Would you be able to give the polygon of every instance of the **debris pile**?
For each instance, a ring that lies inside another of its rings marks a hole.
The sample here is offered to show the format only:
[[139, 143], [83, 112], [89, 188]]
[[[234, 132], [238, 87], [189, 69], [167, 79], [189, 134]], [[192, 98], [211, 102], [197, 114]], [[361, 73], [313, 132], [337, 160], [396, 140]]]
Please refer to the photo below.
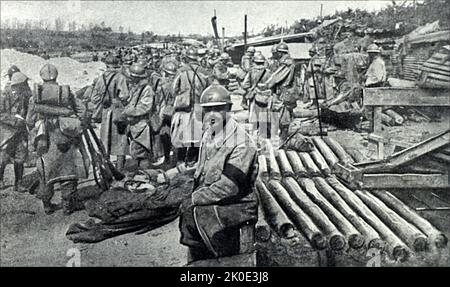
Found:
[[81, 63], [73, 59], [66, 57], [56, 58], [52, 58], [47, 61], [41, 57], [21, 52], [11, 49], [1, 49], [1, 88], [3, 88], [7, 82], [7, 71], [12, 64], [18, 66], [21, 71], [31, 79], [30, 86], [35, 82], [41, 82], [39, 72], [42, 66], [46, 63], [50, 63], [56, 66], [59, 72], [58, 81], [62, 84], [70, 85], [75, 91], [93, 83], [94, 79], [98, 77], [105, 68], [104, 62], [95, 62]]
[[259, 156], [260, 172], [256, 184], [261, 200], [262, 211], [267, 222], [280, 237], [285, 238], [294, 236], [292, 230], [297, 230], [303, 234], [315, 249], [328, 249], [338, 251], [358, 250], [362, 248], [381, 248], [394, 260], [404, 261], [416, 253], [446, 246], [447, 238], [427, 221], [390, 193], [382, 191], [373, 194], [364, 190], [352, 189], [332, 173], [336, 164], [352, 164], [362, 159], [348, 153], [335, 139], [328, 137], [313, 137], [314, 148], [309, 152], [281, 149], [276, 151], [268, 145], [266, 154]]

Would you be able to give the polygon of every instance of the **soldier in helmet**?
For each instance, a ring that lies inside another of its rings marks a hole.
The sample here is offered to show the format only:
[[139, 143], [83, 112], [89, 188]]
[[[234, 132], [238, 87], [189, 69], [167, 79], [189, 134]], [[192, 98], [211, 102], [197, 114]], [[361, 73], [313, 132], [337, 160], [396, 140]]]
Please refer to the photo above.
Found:
[[259, 135], [266, 138], [270, 138], [270, 132], [268, 123], [270, 122], [269, 117], [269, 109], [268, 109], [271, 93], [269, 89], [265, 89], [264, 85], [259, 85], [266, 82], [271, 76], [271, 71], [265, 67], [266, 61], [264, 55], [257, 53], [253, 59], [253, 66], [247, 74], [242, 84], [242, 88], [246, 90], [245, 98], [250, 108], [249, 120], [253, 125], [255, 131], [259, 130]]
[[118, 60], [114, 55], [108, 55], [105, 60], [107, 67], [106, 71], [97, 79], [91, 94], [91, 101], [96, 107], [93, 117], [97, 118], [101, 117], [100, 137], [108, 155], [113, 155], [117, 157], [116, 166], [118, 170], [123, 170], [125, 163], [125, 158], [129, 148], [126, 132], [126, 121], [120, 116], [127, 103], [129, 97], [129, 93], [127, 83], [127, 77], [119, 71], [119, 64]]
[[[305, 76], [306, 76], [305, 100], [309, 100], [307, 107], [311, 107], [314, 106], [314, 100], [316, 97], [314, 84], [315, 82], [313, 78], [312, 79], [313, 71], [315, 76], [319, 74], [320, 73], [319, 64], [319, 54], [316, 47], [313, 47], [309, 49], [309, 56], [311, 57], [307, 67]], [[322, 89], [319, 85], [316, 87], [319, 92]], [[320, 97], [320, 95], [317, 96]]]
[[36, 137], [33, 143], [40, 157], [37, 161], [37, 166], [40, 176], [40, 185], [37, 196], [43, 203], [45, 213], [49, 214], [55, 211], [58, 207], [50, 202], [54, 194], [54, 185], [59, 183], [61, 188], [62, 206], [64, 214], [70, 214], [85, 207], [79, 198], [77, 192], [78, 179], [88, 177], [89, 164], [81, 137], [83, 123], [89, 120], [85, 107], [72, 93], [69, 86], [57, 84], [58, 71], [54, 65], [46, 64], [40, 69], [40, 76], [43, 80], [43, 84], [35, 84], [27, 118], [28, 124], [36, 130]]
[[274, 44], [271, 49], [271, 53], [272, 55], [267, 61], [267, 65], [268, 69], [272, 72], [275, 72], [277, 69], [279, 65], [278, 59], [279, 61], [279, 55], [277, 51], [277, 48], [278, 44]]
[[266, 86], [274, 92], [275, 96], [272, 101], [272, 115], [278, 114], [279, 119], [273, 119], [272, 122], [278, 120], [278, 124], [280, 128], [280, 137], [282, 141], [287, 137], [288, 127], [292, 120], [292, 112], [296, 105], [297, 98], [296, 83], [294, 76], [295, 74], [295, 66], [293, 61], [289, 54], [289, 49], [287, 43], [282, 42], [277, 45], [277, 53], [280, 57], [279, 62], [279, 66], [269, 79], [265, 82]]
[[325, 55], [326, 57], [325, 62], [322, 66], [321, 71], [322, 79], [322, 86], [323, 84], [322, 90], [324, 93], [323, 97], [327, 100], [334, 98], [335, 90], [336, 85], [334, 76], [337, 71], [337, 69], [334, 61], [334, 57], [333, 46], [328, 44], [325, 48]]
[[159, 135], [159, 139], [162, 149], [164, 158], [166, 163], [170, 164], [170, 153], [172, 149], [170, 134], [171, 123], [174, 112], [174, 102], [173, 85], [178, 66], [172, 62], [168, 62], [163, 66], [162, 71], [162, 77], [158, 83], [155, 91], [157, 96], [158, 102], [158, 106], [160, 106], [161, 129]]
[[379, 87], [383, 86], [383, 85], [386, 80], [386, 70], [384, 61], [381, 56], [381, 50], [376, 44], [372, 44], [368, 46], [367, 51], [369, 58], [370, 65], [365, 75], [365, 87]]
[[194, 177], [194, 189], [191, 197], [182, 203], [182, 211], [180, 221], [181, 243], [189, 247], [188, 254], [188, 261], [192, 262], [198, 260], [235, 255], [239, 253], [239, 237], [240, 227], [247, 222], [251, 224], [256, 221], [258, 204], [254, 184], [258, 170], [256, 145], [241, 125], [230, 116], [232, 102], [228, 91], [220, 85], [213, 84], [202, 92], [200, 103], [202, 110], [204, 131], [196, 171]]
[[153, 148], [154, 144], [153, 142], [157, 127], [153, 126], [153, 128], [149, 122], [150, 116], [156, 112], [155, 93], [148, 83], [145, 67], [135, 62], [129, 69], [130, 76], [129, 99], [128, 103], [122, 113], [122, 118], [126, 118], [128, 124], [129, 136], [131, 139], [130, 153], [132, 158], [136, 161], [139, 167], [144, 168], [150, 168], [151, 164], [151, 160], [155, 157]]
[[253, 58], [255, 54], [255, 47], [251, 46], [250, 45], [247, 49], [246, 53], [242, 56], [241, 63], [241, 67], [244, 71], [248, 72], [251, 68], [253, 63]]
[[197, 116], [194, 109], [199, 102], [201, 93], [208, 85], [208, 80], [203, 69], [199, 66], [197, 50], [194, 48], [189, 48], [186, 52], [186, 63], [179, 69], [175, 79], [173, 88], [175, 97], [174, 107], [175, 111], [174, 115], [172, 119], [171, 132], [172, 145], [174, 146], [178, 163], [186, 162], [193, 163], [197, 162], [198, 152], [198, 145], [201, 139], [201, 123]]
[[228, 53], [225, 52], [220, 55], [219, 60], [214, 66], [212, 73], [211, 80], [227, 88], [227, 86], [229, 82], [230, 74], [229, 68], [229, 64], [231, 61], [231, 59]]
[[4, 174], [7, 164], [11, 162], [14, 164], [14, 174], [15, 178], [14, 185], [14, 190], [18, 192], [24, 192], [27, 190], [22, 186], [22, 181], [24, 170], [24, 163], [26, 159], [28, 151], [28, 133], [25, 119], [27, 114], [29, 100], [31, 97], [31, 90], [27, 82], [29, 78], [22, 73], [16, 66], [12, 66], [8, 71], [8, 75], [9, 81], [5, 90], [1, 95], [0, 102], [0, 126], [2, 131], [0, 133], [0, 189], [4, 188]]

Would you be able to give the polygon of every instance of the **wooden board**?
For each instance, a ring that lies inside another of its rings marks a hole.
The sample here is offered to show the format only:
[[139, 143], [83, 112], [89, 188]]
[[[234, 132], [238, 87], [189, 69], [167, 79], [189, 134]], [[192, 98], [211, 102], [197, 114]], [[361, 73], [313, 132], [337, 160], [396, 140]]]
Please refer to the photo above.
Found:
[[384, 174], [366, 174], [362, 176], [362, 187], [366, 189], [387, 189], [392, 188], [399, 189], [424, 188], [422, 189], [431, 188], [450, 188], [449, 179], [449, 174]]
[[363, 91], [363, 102], [364, 106], [450, 106], [450, 95], [448, 91], [442, 90], [411, 88], [388, 88], [384, 87], [382, 88], [365, 88]]

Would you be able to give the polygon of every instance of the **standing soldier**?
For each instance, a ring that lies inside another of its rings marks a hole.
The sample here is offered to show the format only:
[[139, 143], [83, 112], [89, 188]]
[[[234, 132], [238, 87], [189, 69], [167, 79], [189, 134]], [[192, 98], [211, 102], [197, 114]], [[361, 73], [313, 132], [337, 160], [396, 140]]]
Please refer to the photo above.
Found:
[[333, 51], [333, 46], [331, 45], [326, 45], [325, 50], [325, 55], [326, 57], [325, 62], [322, 67], [321, 71], [323, 82], [322, 81], [323, 85], [324, 96], [325, 100], [329, 100], [333, 98], [334, 98], [335, 90], [335, 85], [336, 87], [334, 75], [335, 74], [337, 70], [335, 65]]
[[155, 96], [154, 92], [148, 83], [147, 76], [145, 69], [142, 65], [136, 63], [131, 66], [129, 71], [131, 80], [129, 94], [129, 102], [122, 113], [122, 117], [127, 119], [129, 134], [132, 142], [130, 148], [131, 157], [136, 160], [139, 167], [146, 168], [150, 168], [150, 160], [154, 155], [153, 145], [154, 133], [149, 122], [150, 117], [155, 109]]
[[171, 123], [174, 112], [174, 102], [173, 85], [176, 73], [177, 73], [177, 66], [172, 62], [168, 62], [163, 66], [162, 73], [163, 74], [158, 86], [157, 87], [156, 92], [160, 105], [161, 129], [159, 134], [160, 138], [160, 142], [163, 150], [165, 162], [170, 164], [170, 153], [172, 149], [172, 145], [171, 141], [170, 134]]
[[241, 67], [244, 71], [248, 72], [251, 68], [253, 63], [253, 58], [255, 54], [255, 47], [251, 46], [250, 45], [247, 49], [246, 53], [242, 56], [241, 63]]
[[278, 69], [279, 63], [279, 56], [277, 50], [277, 48], [278, 44], [274, 44], [271, 49], [271, 52], [272, 56], [268, 59], [267, 64], [268, 69], [272, 72], [274, 72]]
[[172, 145], [174, 146], [177, 160], [179, 163], [187, 161], [194, 164], [197, 160], [198, 154], [198, 145], [201, 139], [201, 129], [202, 125], [199, 118], [194, 109], [199, 102], [201, 94], [208, 84], [206, 76], [202, 73], [202, 69], [199, 65], [197, 51], [195, 48], [189, 48], [186, 52], [186, 62], [184, 66], [180, 68], [174, 82], [174, 88], [175, 101], [174, 103], [175, 113], [172, 120], [171, 131]]
[[120, 116], [127, 103], [129, 96], [126, 76], [118, 70], [119, 66], [118, 59], [110, 54], [105, 60], [108, 69], [98, 78], [91, 94], [91, 101], [96, 107], [93, 117], [99, 117], [95, 114], [101, 114], [101, 121], [100, 136], [107, 154], [117, 156], [116, 166], [118, 170], [124, 169], [126, 155], [128, 150], [128, 141], [126, 133], [126, 122]]
[[28, 145], [28, 133], [25, 119], [27, 114], [29, 100], [31, 97], [31, 90], [27, 83], [28, 77], [21, 73], [16, 66], [12, 66], [8, 71], [8, 75], [10, 82], [8, 82], [4, 93], [2, 93], [0, 100], [0, 126], [2, 130], [0, 133], [0, 189], [4, 189], [4, 174], [7, 164], [12, 161], [14, 165], [14, 174], [15, 178], [14, 185], [14, 190], [18, 192], [24, 192], [27, 190], [22, 186], [22, 181], [24, 170], [24, 163], [27, 157]]
[[[307, 100], [310, 102], [305, 106], [309, 108], [315, 105], [316, 93], [316, 87], [320, 92], [320, 88], [319, 86], [315, 87], [314, 85], [317, 80], [313, 79], [313, 73], [315, 75], [319, 73], [319, 67], [318, 69], [319, 61], [319, 55], [317, 51], [316, 47], [312, 47], [311, 49], [310, 47], [309, 53], [310, 57], [311, 57], [307, 67], [305, 77], [306, 75], [305, 92], [305, 100]], [[318, 98], [321, 95], [317, 95]]]
[[203, 121], [205, 129], [201, 143], [198, 163], [194, 177], [194, 190], [191, 197], [182, 203], [182, 211], [180, 221], [181, 243], [189, 247], [188, 262], [199, 260], [236, 255], [239, 251], [240, 228], [246, 223], [254, 223], [257, 219], [258, 203], [254, 185], [258, 170], [256, 145], [242, 127], [230, 115], [232, 102], [228, 91], [220, 85], [213, 84], [202, 93], [200, 104], [203, 110]]
[[266, 61], [264, 55], [257, 53], [253, 59], [254, 64], [250, 71], [247, 73], [241, 87], [246, 90], [246, 94], [244, 96], [250, 107], [249, 112], [249, 119], [253, 126], [254, 131], [258, 130], [258, 134], [266, 138], [270, 138], [270, 131], [269, 129], [270, 117], [268, 108], [271, 94], [270, 90], [264, 89], [264, 85], [257, 86], [266, 82], [271, 76], [271, 71], [265, 67]]
[[63, 212], [67, 215], [84, 208], [83, 204], [77, 195], [78, 178], [87, 178], [89, 165], [87, 154], [82, 143], [81, 137], [83, 121], [87, 121], [85, 106], [76, 98], [67, 85], [59, 85], [56, 80], [58, 75], [56, 67], [50, 64], [45, 64], [39, 73], [44, 83], [35, 85], [27, 119], [28, 124], [37, 130], [35, 142], [36, 148], [40, 157], [37, 161], [37, 169], [40, 175], [40, 187], [36, 197], [42, 200], [45, 213], [49, 214], [54, 212], [58, 207], [50, 202], [54, 194], [54, 185], [60, 182]]
[[275, 97], [272, 102], [272, 111], [279, 114], [279, 118], [280, 136], [281, 140], [286, 139], [289, 125], [292, 120], [292, 113], [297, 104], [296, 103], [295, 78], [294, 80], [295, 67], [294, 62], [290, 56], [288, 46], [286, 43], [282, 42], [277, 47], [277, 52], [280, 56], [278, 69], [274, 72], [270, 79], [266, 82], [267, 88], [272, 89], [275, 95]]

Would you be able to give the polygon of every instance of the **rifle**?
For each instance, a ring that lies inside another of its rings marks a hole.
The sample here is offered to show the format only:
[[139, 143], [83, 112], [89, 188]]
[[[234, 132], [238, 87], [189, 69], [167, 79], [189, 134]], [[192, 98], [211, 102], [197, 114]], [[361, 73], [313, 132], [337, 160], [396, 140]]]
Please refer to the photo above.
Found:
[[[83, 136], [85, 140], [88, 150], [92, 158], [92, 165], [95, 183], [103, 190], [108, 190], [113, 179], [118, 180], [122, 180], [125, 176], [119, 171], [115, 167], [108, 158], [109, 158], [105, 151], [104, 147], [102, 143], [98, 138], [90, 123], [88, 123], [86, 128], [83, 129]], [[97, 148], [96, 150], [91, 140], [91, 137], [94, 141]]]
[[[313, 81], [315, 94], [315, 102], [317, 110], [319, 124], [320, 136], [322, 139], [322, 126], [320, 116], [320, 109], [318, 99], [318, 92], [317, 88], [315, 75], [314, 72], [314, 65], [311, 65], [311, 73]], [[314, 59], [313, 60], [314, 62]]]

